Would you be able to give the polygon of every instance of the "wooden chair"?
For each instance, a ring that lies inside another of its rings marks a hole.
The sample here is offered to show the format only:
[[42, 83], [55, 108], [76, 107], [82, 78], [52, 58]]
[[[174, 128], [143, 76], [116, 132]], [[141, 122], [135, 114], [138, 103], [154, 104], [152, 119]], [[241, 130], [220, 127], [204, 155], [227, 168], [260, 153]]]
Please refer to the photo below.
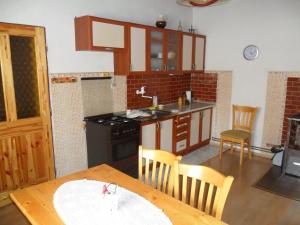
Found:
[[[174, 190], [175, 198], [184, 202], [221, 220], [222, 215], [225, 203], [231, 186], [234, 179], [232, 176], [225, 176], [211, 168], [203, 166], [198, 165], [194, 165], [180, 164], [177, 162], [175, 162], [174, 171], [175, 169]], [[182, 180], [179, 178], [182, 177]]]
[[177, 156], [173, 154], [166, 151], [160, 150], [154, 150], [146, 149], [139, 145], [139, 180], [144, 183], [149, 185], [156, 189], [168, 194], [171, 195], [173, 194], [174, 178], [174, 161], [180, 161], [182, 157], [181, 156]]
[[250, 160], [252, 158], [251, 151], [251, 144], [252, 130], [255, 117], [256, 113], [256, 108], [245, 106], [241, 106], [233, 105], [232, 128], [231, 130], [227, 130], [222, 132], [220, 135], [220, 146], [219, 153], [220, 159], [222, 158], [223, 148], [224, 141], [225, 142], [230, 142], [231, 144], [231, 151], [233, 151], [233, 143], [239, 143], [240, 145], [240, 164], [241, 166], [243, 162], [244, 152], [244, 146], [247, 145], [248, 151], [248, 156]]

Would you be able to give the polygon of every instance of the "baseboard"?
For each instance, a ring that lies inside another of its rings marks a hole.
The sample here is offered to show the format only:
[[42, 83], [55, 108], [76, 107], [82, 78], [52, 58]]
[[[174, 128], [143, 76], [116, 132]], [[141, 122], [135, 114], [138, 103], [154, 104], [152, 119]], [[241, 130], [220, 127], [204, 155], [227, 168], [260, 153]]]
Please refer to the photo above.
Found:
[[[273, 156], [273, 154], [269, 149], [255, 146], [251, 146], [253, 147], [251, 148], [253, 153], [253, 155], [259, 156], [265, 158], [271, 159]], [[218, 138], [212, 137], [211, 143], [213, 143], [217, 145], [221, 144], [220, 143], [220, 139]], [[239, 145], [235, 146], [235, 148], [237, 151], [240, 151], [240, 146]], [[225, 146], [230, 147], [230, 144], [226, 143], [224, 143]], [[248, 150], [249, 149], [245, 148], [245, 151], [248, 152]]]

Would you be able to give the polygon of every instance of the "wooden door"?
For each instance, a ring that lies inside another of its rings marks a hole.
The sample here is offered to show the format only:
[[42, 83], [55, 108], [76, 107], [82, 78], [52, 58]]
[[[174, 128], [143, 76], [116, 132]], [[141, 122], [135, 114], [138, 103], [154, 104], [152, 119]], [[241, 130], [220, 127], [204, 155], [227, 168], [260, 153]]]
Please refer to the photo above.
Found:
[[0, 201], [8, 197], [8, 192], [15, 189], [33, 184], [39, 183], [54, 178], [54, 169], [52, 140], [49, 105], [47, 64], [46, 61], [44, 28], [39, 27], [16, 25], [0, 23], [0, 94], [0, 183]]
[[145, 28], [137, 27], [130, 27], [130, 72], [145, 72], [146, 70], [146, 30]]
[[204, 71], [205, 57], [205, 48], [206, 40], [205, 36], [201, 35], [198, 35], [194, 37], [194, 45], [193, 50], [196, 52], [192, 55], [194, 55], [194, 61], [193, 66], [194, 71], [198, 72], [202, 72]]
[[160, 140], [160, 144], [159, 149], [169, 151], [167, 152], [172, 152], [173, 144], [173, 119], [174, 118], [170, 119], [159, 121], [159, 125], [160, 129], [159, 128], [160, 135], [159, 133]]
[[182, 43], [182, 69], [184, 72], [188, 72], [192, 71], [193, 57], [193, 36], [190, 34], [183, 34]]

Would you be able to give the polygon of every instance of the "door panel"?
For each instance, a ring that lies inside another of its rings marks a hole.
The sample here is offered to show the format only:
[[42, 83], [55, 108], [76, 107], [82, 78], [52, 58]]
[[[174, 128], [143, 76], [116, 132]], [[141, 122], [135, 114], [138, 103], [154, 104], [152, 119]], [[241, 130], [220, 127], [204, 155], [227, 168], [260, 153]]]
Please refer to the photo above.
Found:
[[202, 135], [201, 140], [202, 142], [207, 140], [210, 139], [210, 135], [211, 129], [210, 130], [211, 124], [211, 110], [213, 109], [205, 109], [207, 110], [203, 110], [202, 123]]
[[51, 125], [50, 120], [50, 109], [48, 86], [48, 78], [45, 45], [44, 29], [40, 27], [6, 24], [1, 22], [0, 27], [0, 87], [0, 162], [0, 201], [5, 200], [8, 196], [8, 192], [18, 188], [46, 181], [50, 179], [54, 178], [54, 168]]
[[142, 146], [145, 148], [152, 149], [156, 149], [156, 123], [151, 123], [153, 124], [143, 125], [142, 128]]
[[192, 113], [191, 117], [191, 121], [190, 138], [190, 146], [191, 146], [195, 145], [199, 143], [199, 132], [200, 116], [200, 112], [194, 112], [196, 113]]
[[193, 37], [189, 35], [183, 35], [183, 44], [182, 61], [182, 70], [186, 71], [190, 71], [192, 68], [192, 63], [193, 41]]
[[173, 119], [169, 119], [169, 120], [160, 121], [160, 148], [161, 150], [165, 150], [169, 152], [172, 152], [173, 140]]
[[125, 30], [123, 25], [119, 25], [102, 22], [92, 21], [92, 26], [93, 46], [103, 47], [120, 48], [124, 48], [124, 36]]
[[131, 43], [130, 41], [131, 51], [130, 50], [131, 57], [131, 69], [129, 69], [133, 72], [140, 71], [146, 71], [146, 29], [142, 28], [132, 27], [130, 29], [130, 37]]
[[7, 191], [37, 183], [39, 183], [48, 180], [48, 170], [46, 161], [47, 155], [43, 147], [43, 132], [41, 129], [40, 131], [19, 136], [15, 136], [6, 138], [0, 140], [0, 158], [2, 159], [2, 163], [0, 165], [0, 191]]
[[32, 37], [14, 36], [10, 36], [11, 59], [12, 63], [13, 77], [14, 86], [16, 102], [17, 118], [19, 119], [26, 118], [35, 117], [40, 115], [39, 106], [38, 86], [37, 77], [37, 72], [35, 51], [34, 38]]
[[204, 63], [205, 45], [205, 38], [196, 36], [195, 39], [195, 70], [199, 71], [203, 71], [204, 69]]

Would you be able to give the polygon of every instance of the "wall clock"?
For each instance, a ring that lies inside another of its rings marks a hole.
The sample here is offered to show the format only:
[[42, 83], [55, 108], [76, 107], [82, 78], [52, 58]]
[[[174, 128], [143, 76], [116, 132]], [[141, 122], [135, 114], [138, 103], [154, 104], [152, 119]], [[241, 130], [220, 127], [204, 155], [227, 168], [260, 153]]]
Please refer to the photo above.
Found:
[[243, 55], [246, 60], [253, 60], [257, 58], [259, 54], [259, 50], [257, 46], [253, 45], [249, 45], [247, 46], [246, 46], [243, 52]]

